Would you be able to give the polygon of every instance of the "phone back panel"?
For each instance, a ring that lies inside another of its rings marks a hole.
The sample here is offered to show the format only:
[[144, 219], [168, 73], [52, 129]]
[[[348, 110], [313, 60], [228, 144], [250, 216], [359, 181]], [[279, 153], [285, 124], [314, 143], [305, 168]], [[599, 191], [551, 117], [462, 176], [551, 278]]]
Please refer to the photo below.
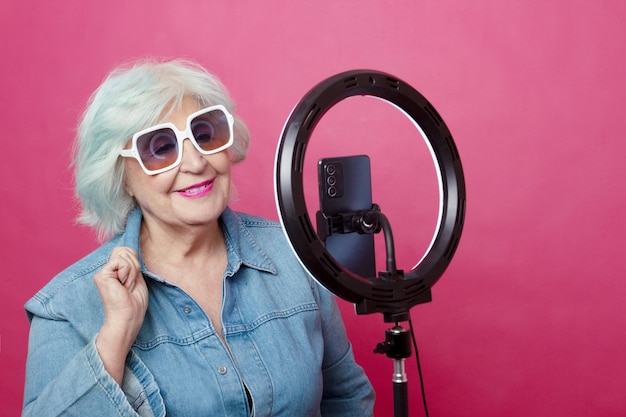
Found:
[[[327, 158], [321, 159], [318, 164], [318, 176], [320, 203], [320, 210], [327, 216], [372, 209], [371, 173], [369, 156], [363, 155], [353, 156]], [[329, 253], [347, 269], [362, 277], [376, 277], [374, 235], [353, 233], [336, 233], [326, 237], [324, 243]]]

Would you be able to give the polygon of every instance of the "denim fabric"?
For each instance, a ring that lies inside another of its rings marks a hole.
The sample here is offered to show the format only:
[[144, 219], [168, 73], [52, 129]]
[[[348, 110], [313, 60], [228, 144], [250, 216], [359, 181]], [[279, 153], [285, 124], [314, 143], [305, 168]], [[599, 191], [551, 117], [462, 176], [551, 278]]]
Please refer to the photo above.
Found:
[[23, 416], [43, 417], [52, 416], [203, 416], [372, 416], [374, 393], [365, 373], [355, 362], [334, 297], [307, 274], [291, 251], [280, 226], [268, 220], [234, 212], [227, 208], [221, 217], [228, 253], [228, 265], [225, 273], [222, 315], [225, 343], [219, 338], [206, 314], [194, 300], [178, 287], [149, 272], [140, 259], [149, 290], [149, 305], [143, 325], [127, 358], [125, 375], [121, 388], [106, 372], [95, 347], [95, 338], [104, 320], [104, 310], [92, 277], [107, 261], [114, 246], [130, 246], [139, 253], [140, 210], [132, 211], [125, 231], [58, 275], [25, 304], [31, 323]]

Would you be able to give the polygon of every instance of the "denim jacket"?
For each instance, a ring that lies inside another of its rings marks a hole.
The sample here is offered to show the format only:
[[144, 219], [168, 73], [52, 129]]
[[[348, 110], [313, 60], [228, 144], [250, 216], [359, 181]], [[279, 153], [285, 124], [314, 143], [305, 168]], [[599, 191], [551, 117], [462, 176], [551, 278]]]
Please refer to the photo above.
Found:
[[[291, 251], [280, 226], [268, 220], [234, 212], [227, 207], [221, 218], [227, 248], [228, 263], [224, 276], [222, 315], [224, 343], [199, 305], [184, 291], [147, 270], [140, 255], [139, 234], [142, 216], [138, 208], [130, 214], [125, 231], [58, 275], [25, 304], [31, 324], [28, 353], [23, 417], [76, 416], [173, 416], [275, 416], [368, 416], [373, 414], [374, 392], [364, 372], [356, 363], [334, 297], [307, 274]], [[106, 371], [95, 347], [95, 338], [104, 320], [104, 309], [92, 277], [107, 261], [114, 247], [124, 245], [137, 251], [149, 291], [149, 304], [142, 327], [127, 357], [125, 374], [120, 387]]]

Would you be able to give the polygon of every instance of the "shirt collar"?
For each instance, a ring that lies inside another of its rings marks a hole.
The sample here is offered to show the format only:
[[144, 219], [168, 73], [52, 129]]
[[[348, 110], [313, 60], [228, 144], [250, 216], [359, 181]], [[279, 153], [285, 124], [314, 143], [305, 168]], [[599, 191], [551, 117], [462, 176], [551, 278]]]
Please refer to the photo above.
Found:
[[[248, 267], [276, 274], [277, 272], [275, 265], [252, 234], [245, 225], [244, 220], [235, 212], [228, 207], [226, 207], [220, 218], [224, 232], [228, 255], [228, 263], [227, 274], [234, 274], [242, 264]], [[122, 245], [132, 248], [138, 253], [142, 267], [145, 271], [145, 265], [142, 258], [139, 243], [139, 236], [142, 218], [142, 211], [137, 207], [131, 211], [128, 218], [124, 234], [122, 238]]]
[[246, 226], [244, 221], [240, 215], [232, 210], [227, 206], [220, 218], [222, 222], [228, 254], [229, 266], [234, 272], [242, 264], [252, 268], [276, 274], [277, 272], [275, 265], [250, 231]]

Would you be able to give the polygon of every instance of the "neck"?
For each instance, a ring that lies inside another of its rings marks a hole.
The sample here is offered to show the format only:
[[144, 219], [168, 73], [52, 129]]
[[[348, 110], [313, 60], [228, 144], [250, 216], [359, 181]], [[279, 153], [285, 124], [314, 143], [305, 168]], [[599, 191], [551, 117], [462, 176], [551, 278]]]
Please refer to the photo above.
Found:
[[141, 227], [140, 242], [143, 259], [148, 269], [162, 278], [182, 289], [199, 304], [208, 316], [217, 334], [223, 339], [221, 315], [224, 272], [227, 266], [227, 251], [223, 233], [218, 220], [206, 225], [190, 227], [186, 227], [184, 231], [178, 230], [165, 230], [158, 224], [151, 226], [151, 221], [144, 221]]
[[174, 276], [170, 271], [177, 271], [176, 276], [182, 276], [184, 272], [208, 265], [215, 265], [216, 261], [225, 259], [226, 250], [224, 238], [221, 226], [218, 220], [208, 224], [178, 229], [157, 227], [144, 219], [141, 226], [140, 241], [142, 257], [148, 269], [169, 280], [173, 280]]

